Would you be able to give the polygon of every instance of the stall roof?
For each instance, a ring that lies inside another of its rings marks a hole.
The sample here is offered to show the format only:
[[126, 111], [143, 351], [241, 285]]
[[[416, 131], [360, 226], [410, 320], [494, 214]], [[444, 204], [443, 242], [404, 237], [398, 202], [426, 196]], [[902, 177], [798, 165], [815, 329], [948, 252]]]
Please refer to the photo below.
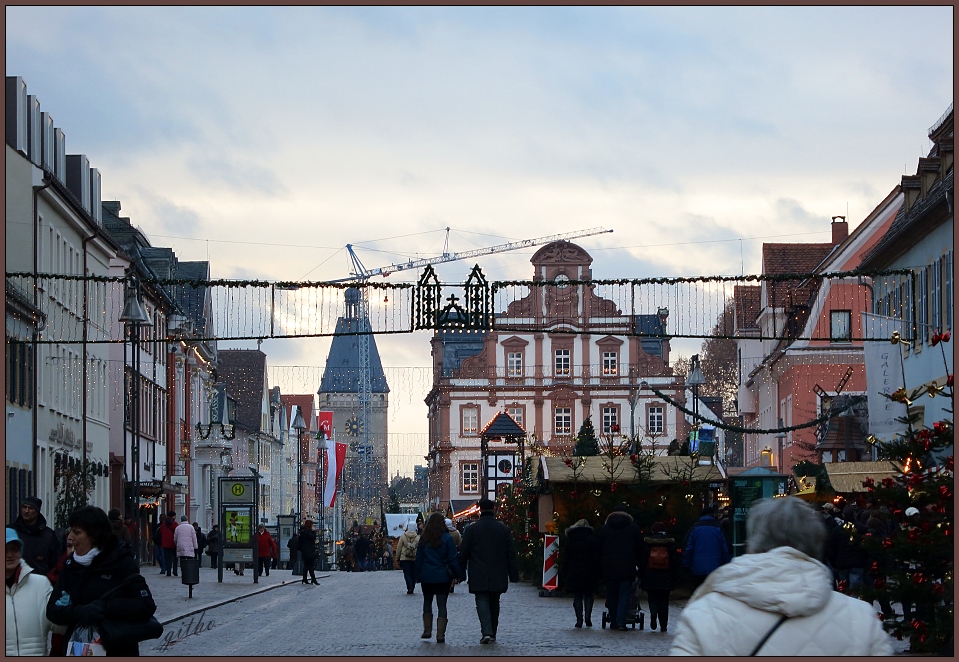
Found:
[[[689, 456], [660, 456], [655, 458], [650, 477], [650, 482], [664, 484], [691, 479], [697, 481], [723, 481], [725, 477], [717, 465], [696, 465], [696, 459]], [[571, 458], [574, 463], [584, 460], [582, 467], [577, 469], [578, 480], [585, 483], [604, 483], [609, 481], [611, 475], [602, 465], [608, 460], [603, 456], [591, 456], [580, 458]], [[567, 466], [561, 457], [543, 457], [544, 469], [543, 478], [553, 483], [573, 483], [573, 467]], [[629, 459], [624, 457], [616, 467], [613, 478], [616, 482], [623, 483], [637, 482], [636, 472]]]
[[877, 483], [887, 477], [891, 478], [901, 474], [901, 465], [891, 461], [874, 461], [870, 462], [856, 462], [824, 463], [833, 490], [838, 493], [860, 493], [868, 491], [862, 484], [867, 478], [871, 478]]

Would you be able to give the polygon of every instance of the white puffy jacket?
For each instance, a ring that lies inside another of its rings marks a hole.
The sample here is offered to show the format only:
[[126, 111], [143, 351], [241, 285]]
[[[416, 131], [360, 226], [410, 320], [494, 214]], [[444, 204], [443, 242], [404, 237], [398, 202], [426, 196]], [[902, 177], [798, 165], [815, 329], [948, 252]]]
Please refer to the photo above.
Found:
[[174, 532], [174, 539], [176, 546], [178, 557], [194, 557], [198, 546], [196, 534], [195, 530], [189, 522], [184, 521], [179, 524]]
[[6, 656], [44, 656], [48, 654], [47, 646], [48, 634], [53, 628], [53, 624], [46, 618], [46, 606], [53, 587], [45, 576], [35, 574], [30, 566], [21, 560], [20, 574], [17, 583], [6, 589]]
[[783, 614], [790, 616], [767, 641], [757, 655], [796, 656], [871, 656], [892, 654], [891, 640], [883, 630], [876, 611], [869, 603], [832, 591], [832, 574], [826, 566], [792, 547], [779, 547], [764, 553], [743, 555], [714, 571], [694, 593], [683, 610], [670, 654], [702, 656], [748, 656]]

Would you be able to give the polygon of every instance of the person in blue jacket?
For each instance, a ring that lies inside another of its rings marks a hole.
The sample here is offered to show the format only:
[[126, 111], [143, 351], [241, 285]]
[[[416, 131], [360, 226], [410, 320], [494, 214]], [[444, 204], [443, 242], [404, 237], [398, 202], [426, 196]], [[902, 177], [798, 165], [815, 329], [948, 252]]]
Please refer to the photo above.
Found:
[[437, 605], [436, 634], [436, 643], [444, 643], [448, 621], [447, 612], [447, 602], [452, 582], [466, 579], [459, 563], [456, 547], [452, 537], [448, 531], [442, 513], [433, 513], [428, 520], [422, 534], [416, 551], [415, 564], [415, 582], [420, 583], [424, 598], [423, 609], [423, 620], [424, 628], [421, 638], [426, 639], [431, 638], [433, 621], [432, 604], [435, 595]]
[[715, 507], [707, 506], [702, 511], [702, 516], [693, 526], [688, 533], [683, 557], [683, 567], [689, 569], [692, 575], [694, 584], [693, 589], [698, 588], [712, 571], [731, 560], [731, 553], [724, 534], [719, 523], [714, 517]]

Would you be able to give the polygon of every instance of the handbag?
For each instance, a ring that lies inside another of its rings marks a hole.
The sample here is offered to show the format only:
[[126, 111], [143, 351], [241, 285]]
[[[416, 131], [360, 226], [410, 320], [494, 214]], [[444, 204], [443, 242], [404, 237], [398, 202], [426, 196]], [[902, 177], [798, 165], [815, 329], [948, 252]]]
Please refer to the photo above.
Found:
[[76, 627], [71, 634], [66, 646], [65, 656], [106, 656], [106, 651], [97, 627], [89, 625], [82, 625]]
[[[106, 619], [100, 622], [96, 627], [99, 631], [100, 639], [105, 646], [111, 648], [129, 646], [146, 640], [159, 638], [163, 632], [163, 626], [153, 615], [142, 621], [125, 621], [113, 619]], [[140, 574], [136, 573], [121, 581], [118, 585], [107, 591], [101, 596], [101, 600], [114, 593]]]

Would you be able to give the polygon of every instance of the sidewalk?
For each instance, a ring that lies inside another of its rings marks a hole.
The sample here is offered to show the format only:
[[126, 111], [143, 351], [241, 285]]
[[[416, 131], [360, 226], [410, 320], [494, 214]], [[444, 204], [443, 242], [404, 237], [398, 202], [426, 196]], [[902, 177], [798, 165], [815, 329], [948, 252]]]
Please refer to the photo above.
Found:
[[[292, 574], [290, 570], [271, 570], [270, 576], [261, 576], [254, 584], [254, 570], [247, 568], [244, 576], [236, 576], [231, 568], [225, 568], [222, 583], [218, 583], [217, 570], [209, 567], [209, 559], [204, 559], [205, 565], [200, 568], [200, 583], [193, 586], [193, 598], [189, 598], [190, 587], [182, 583], [182, 575], [177, 577], [161, 575], [158, 566], [142, 565], [141, 572], [149, 586], [157, 605], [156, 618], [164, 624], [181, 619], [191, 614], [265, 591], [283, 591], [288, 587], [301, 582], [300, 576]], [[318, 573], [316, 578], [321, 579], [326, 573]]]

